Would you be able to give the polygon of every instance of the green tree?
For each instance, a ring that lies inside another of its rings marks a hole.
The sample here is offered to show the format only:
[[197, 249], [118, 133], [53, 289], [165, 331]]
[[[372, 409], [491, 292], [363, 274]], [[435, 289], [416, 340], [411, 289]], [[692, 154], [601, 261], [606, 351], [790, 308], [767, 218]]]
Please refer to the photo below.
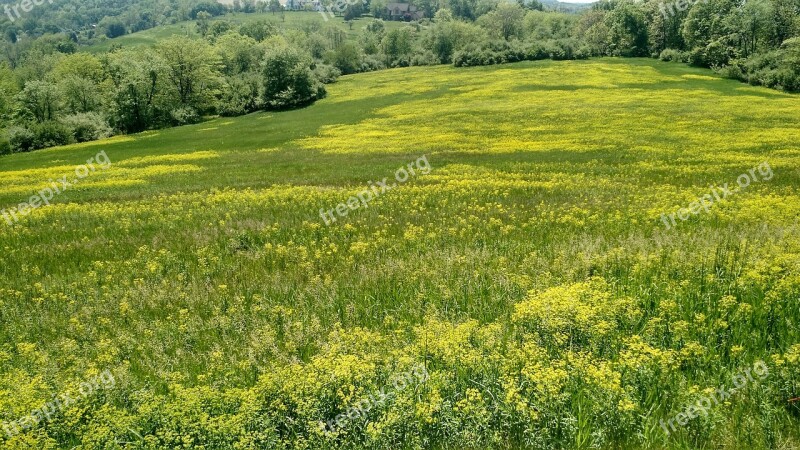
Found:
[[56, 85], [52, 83], [44, 81], [29, 81], [15, 99], [19, 105], [21, 114], [25, 117], [30, 118], [39, 122], [51, 121], [56, 119], [62, 107], [62, 100], [60, 92]]
[[513, 37], [522, 38], [523, 21], [525, 14], [525, 10], [519, 5], [515, 3], [500, 2], [494, 10], [482, 16], [478, 19], [478, 23], [485, 28], [488, 32], [496, 37], [509, 40]]
[[115, 52], [109, 55], [107, 67], [113, 84], [110, 115], [114, 126], [125, 132], [136, 132], [160, 125], [163, 120], [163, 113], [166, 109], [164, 82], [165, 65], [160, 55], [154, 51], [135, 49]]
[[218, 38], [214, 46], [214, 49], [220, 59], [222, 72], [227, 75], [233, 75], [249, 71], [255, 68], [260, 61], [261, 55], [261, 49], [253, 38], [231, 31]]
[[382, 50], [385, 57], [385, 62], [387, 66], [404, 66], [408, 65], [408, 60], [413, 52], [413, 38], [412, 31], [408, 28], [400, 28], [389, 31], [384, 37], [382, 41]]
[[263, 73], [264, 86], [263, 93], [265, 106], [269, 109], [280, 109], [291, 108], [306, 105], [325, 95], [324, 87], [316, 78], [310, 68], [311, 62], [310, 58], [295, 48], [285, 44], [271, 46], [265, 54], [263, 65]]
[[424, 13], [425, 17], [430, 18], [434, 17], [439, 9], [439, 0], [412, 0], [411, 3], [415, 5], [418, 9]]
[[100, 109], [102, 97], [98, 86], [93, 80], [75, 75], [70, 75], [58, 80], [58, 87], [64, 101], [64, 105], [67, 111], [72, 114], [96, 111]]
[[703, 49], [711, 43], [720, 39], [730, 33], [729, 23], [723, 19], [727, 17], [736, 6], [736, 0], [710, 0], [703, 2], [698, 2], [692, 7], [683, 23], [683, 27], [682, 34], [688, 48], [691, 49], [699, 48]]
[[203, 36], [205, 36], [208, 34], [210, 26], [210, 20], [213, 16], [209, 13], [205, 11], [201, 11], [197, 13], [197, 18], [196, 23], [198, 32]]
[[0, 63], [0, 127], [10, 119], [14, 109], [14, 96], [18, 93], [19, 89], [16, 83], [13, 72], [9, 66], [4, 63]]
[[233, 29], [233, 27], [230, 22], [223, 20], [213, 21], [208, 31], [208, 35], [212, 37], [212, 40], [214, 40], [228, 32]]
[[779, 46], [786, 40], [794, 36], [800, 36], [800, 0], [772, 0], [771, 15], [770, 21], [772, 25], [770, 36], [770, 42], [773, 47]]
[[60, 59], [52, 70], [52, 77], [56, 80], [60, 80], [69, 76], [76, 76], [88, 79], [98, 83], [102, 82], [105, 78], [104, 68], [102, 62], [96, 57], [88, 53], [77, 53], [63, 57]]
[[98, 23], [98, 28], [102, 29], [107, 37], [111, 39], [125, 35], [127, 32], [125, 25], [120, 19], [113, 17], [106, 17]]
[[447, 0], [447, 5], [455, 17], [470, 20], [475, 20], [479, 16], [478, 11], [478, 0]]
[[648, 56], [648, 28], [645, 14], [642, 5], [628, 0], [621, 0], [605, 18], [609, 33], [610, 44], [609, 49], [610, 53], [615, 56]]
[[282, 10], [283, 8], [279, 1], [280, 0], [270, 0], [268, 5], [269, 9], [273, 14], [273, 15], [277, 12]]
[[472, 44], [477, 44], [488, 40], [488, 34], [484, 29], [471, 23], [455, 20], [451, 12], [446, 9], [440, 9], [435, 16], [434, 24], [426, 29], [422, 35], [422, 43], [423, 47], [432, 52], [444, 65], [452, 62], [452, 58], [454, 53]]
[[606, 24], [606, 17], [609, 12], [601, 9], [593, 9], [584, 13], [579, 19], [576, 25], [575, 30], [576, 37], [586, 44], [593, 55], [603, 55], [608, 53], [609, 37], [609, 30]]
[[332, 64], [336, 67], [344, 74], [351, 74], [360, 71], [362, 58], [361, 51], [355, 43], [347, 42], [336, 49], [334, 53]]
[[177, 36], [163, 41], [156, 46], [156, 51], [162, 56], [165, 63], [167, 85], [172, 95], [181, 106], [195, 108], [199, 113], [211, 108], [215, 93], [220, 82], [218, 69], [220, 65], [218, 57], [211, 46], [203, 40], [195, 40], [187, 37]]
[[666, 7], [662, 0], [658, 0], [647, 3], [645, 6], [647, 13], [651, 19], [648, 26], [648, 36], [650, 53], [657, 56], [662, 51], [666, 49], [681, 49], [685, 47], [685, 43], [681, 32], [682, 24], [688, 13], [686, 9], [675, 8], [674, 12], [669, 12], [665, 14]]
[[276, 35], [278, 31], [275, 25], [270, 22], [263, 20], [258, 21], [249, 22], [242, 25], [239, 30], [241, 34], [248, 36], [259, 42], [261, 42], [272, 36]]

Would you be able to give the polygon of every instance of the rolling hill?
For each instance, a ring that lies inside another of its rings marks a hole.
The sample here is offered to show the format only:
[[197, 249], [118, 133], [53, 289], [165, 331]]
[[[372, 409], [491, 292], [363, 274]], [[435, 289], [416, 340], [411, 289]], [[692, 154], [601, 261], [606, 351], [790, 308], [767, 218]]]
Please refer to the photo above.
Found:
[[[474, 68], [418, 67], [347, 76], [329, 87], [328, 97], [305, 109], [250, 115], [0, 158], [0, 207], [7, 211], [50, 189], [49, 200], [10, 223], [0, 219], [0, 391], [0, 420], [22, 431], [0, 437], [7, 448], [160, 448], [380, 449], [399, 448], [789, 448], [798, 446], [797, 384], [800, 371], [800, 286], [798, 96], [721, 79], [710, 71], [650, 60], [605, 58], [582, 61], [543, 61]], [[26, 418], [63, 393], [71, 393], [73, 404], [51, 405], [55, 412], [36, 426], [25, 428]], [[684, 410], [722, 385], [730, 395], [688, 420]], [[81, 395], [81, 384], [107, 373], [114, 379]], [[725, 184], [735, 192], [697, 207], [696, 203]], [[92, 158], [94, 171], [80, 169]]]

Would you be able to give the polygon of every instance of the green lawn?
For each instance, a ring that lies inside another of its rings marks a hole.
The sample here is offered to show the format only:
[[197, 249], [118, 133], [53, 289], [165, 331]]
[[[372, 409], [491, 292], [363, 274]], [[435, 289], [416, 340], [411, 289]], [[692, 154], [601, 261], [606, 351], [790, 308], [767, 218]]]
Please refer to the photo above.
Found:
[[[302, 110], [258, 114], [0, 158], [0, 209], [15, 206], [103, 150], [112, 162], [11, 226], [0, 224], [0, 421], [17, 421], [50, 399], [107, 369], [115, 373], [116, 384], [60, 410], [49, 422], [6, 441], [7, 448], [287, 448], [297, 449], [492, 448], [798, 448], [800, 380], [800, 240], [797, 233], [800, 214], [800, 97], [719, 78], [710, 71], [646, 59], [606, 59], [583, 61], [545, 61], [477, 68], [417, 67], [341, 77], [324, 100]], [[424, 156], [431, 168], [326, 226], [319, 210], [329, 210]], [[769, 372], [668, 435], [660, 427], [717, 386], [733, 387], [731, 379], [763, 361]], [[429, 375], [328, 433], [320, 428], [421, 364]], [[667, 229], [661, 219], [749, 172], [750, 185]]]

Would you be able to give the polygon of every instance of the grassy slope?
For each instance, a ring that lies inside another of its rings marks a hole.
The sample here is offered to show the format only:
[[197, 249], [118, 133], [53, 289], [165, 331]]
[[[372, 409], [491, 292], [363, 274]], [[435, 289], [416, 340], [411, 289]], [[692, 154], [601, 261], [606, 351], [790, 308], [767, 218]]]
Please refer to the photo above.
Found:
[[[348, 77], [330, 87], [330, 97], [306, 109], [281, 113], [264, 113], [99, 142], [0, 158], [0, 208], [18, 202], [102, 149], [114, 165], [57, 198], [56, 207], [39, 209], [13, 229], [0, 222], [0, 321], [0, 341], [8, 366], [43, 376], [49, 386], [31, 399], [81, 378], [89, 367], [113, 367], [125, 373], [126, 389], [163, 390], [170, 379], [191, 386], [244, 387], [295, 358], [306, 361], [324, 347], [335, 324], [381, 331], [418, 323], [426, 316], [503, 324], [527, 292], [583, 280], [592, 273], [613, 281], [615, 291], [638, 298], [654, 318], [668, 299], [681, 305], [674, 319], [693, 324], [682, 339], [707, 345], [702, 363], [688, 358], [677, 375], [704, 387], [745, 362], [783, 352], [800, 338], [797, 328], [750, 319], [712, 344], [712, 321], [696, 323], [697, 314], [714, 318], [718, 297], [729, 294], [759, 306], [779, 275], [797, 273], [798, 238], [798, 97], [720, 79], [703, 70], [648, 60], [604, 60], [530, 63], [463, 69], [448, 67], [399, 69]], [[425, 154], [435, 170], [326, 228], [317, 214]], [[714, 186], [729, 182], [766, 159], [776, 178], [752, 186], [731, 200], [666, 232], [658, 215], [685, 206]], [[682, 404], [682, 381], [653, 388], [661, 399], [642, 401], [639, 413]], [[768, 446], [754, 429], [723, 419], [720, 432], [728, 444], [757, 435], [755, 446]], [[791, 283], [776, 294], [797, 323], [797, 303]], [[721, 412], [727, 417], [753, 413], [746, 405]], [[624, 333], [649, 334], [645, 319]], [[284, 328], [284, 308], [289, 308], [296, 328]], [[36, 343], [33, 355], [20, 351], [17, 343]], [[736, 345], [745, 346], [744, 356], [731, 356]], [[17, 400], [0, 397], [10, 410]], [[687, 446], [688, 436], [670, 442]], [[17, 416], [30, 406], [14, 406]]]
[[[119, 45], [123, 47], [132, 47], [151, 46], [164, 39], [174, 35], [183, 35], [198, 36], [195, 21], [187, 21], [169, 25], [161, 26], [113, 39], [105, 39], [93, 45], [87, 47], [83, 50], [93, 53], [105, 53], [114, 45]], [[310, 22], [325, 23], [323, 17], [317, 12], [286, 12], [283, 18], [280, 14], [264, 13], [234, 13], [219, 17], [213, 20], [224, 20], [239, 24], [261, 20], [273, 22], [285, 29], [292, 29], [299, 28]], [[339, 27], [348, 32], [348, 37], [355, 38], [365, 28], [371, 19], [365, 18], [354, 20], [352, 29], [347, 25], [342, 17], [336, 17], [326, 22]], [[408, 25], [403, 22], [389, 21], [385, 23], [388, 30]]]

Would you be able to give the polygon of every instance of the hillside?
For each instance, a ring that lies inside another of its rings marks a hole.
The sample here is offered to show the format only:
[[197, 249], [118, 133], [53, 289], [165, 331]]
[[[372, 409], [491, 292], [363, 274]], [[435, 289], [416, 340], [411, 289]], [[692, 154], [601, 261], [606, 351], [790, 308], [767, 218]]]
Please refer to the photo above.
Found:
[[[56, 395], [73, 392], [73, 404], [60, 407], [46, 423], [0, 439], [7, 448], [267, 448], [271, 449], [510, 448], [793, 448], [799, 446], [797, 402], [800, 367], [800, 242], [798, 238], [800, 97], [720, 78], [707, 70], [643, 59], [602, 58], [585, 61], [543, 61], [475, 68], [417, 67], [346, 76], [329, 86], [328, 97], [300, 110], [254, 114], [0, 158], [0, 208], [7, 209], [66, 180], [76, 182], [11, 225], [0, 219], [0, 421], [17, 424]], [[731, 389], [730, 397], [677, 424], [675, 417], [720, 385]], [[709, 194], [724, 185], [735, 189], [743, 173], [750, 182], [719, 201]], [[708, 193], [712, 204], [679, 218]], [[80, 178], [76, 169], [92, 157], [95, 170]], [[88, 395], [75, 393], [86, 380], [97, 381]]]
[[[267, 21], [275, 24], [281, 30], [299, 30], [312, 24], [335, 26], [347, 32], [350, 39], [355, 39], [369, 22], [371, 18], [361, 18], [353, 21], [353, 28], [346, 24], [342, 17], [329, 18], [326, 22], [319, 12], [304, 12], [298, 11], [281, 14], [265, 13], [231, 13], [215, 18], [210, 22], [225, 21], [238, 25], [258, 21]], [[143, 47], [152, 46], [173, 35], [186, 35], [199, 38], [197, 31], [196, 21], [184, 21], [169, 25], [164, 25], [112, 39], [102, 39], [97, 43], [85, 48], [86, 51], [93, 53], [105, 53], [115, 45], [123, 48], [132, 47]], [[388, 31], [409, 25], [403, 22], [388, 21], [385, 25]]]

